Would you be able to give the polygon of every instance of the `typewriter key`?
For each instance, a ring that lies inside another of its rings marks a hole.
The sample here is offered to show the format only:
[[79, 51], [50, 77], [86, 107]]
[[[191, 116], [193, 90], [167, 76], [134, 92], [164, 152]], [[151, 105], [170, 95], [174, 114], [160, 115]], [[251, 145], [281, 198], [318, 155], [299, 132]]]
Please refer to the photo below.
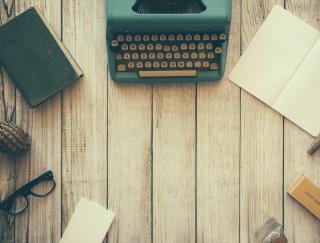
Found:
[[181, 58], [181, 54], [179, 52], [175, 52], [177, 53], [174, 53], [174, 58], [176, 59], [180, 59]]
[[190, 45], [189, 43], [189, 49], [191, 50], [195, 50], [196, 48], [196, 47], [195, 43], [191, 43]]
[[113, 47], [117, 47], [119, 43], [118, 42], [117, 40], [112, 40], [111, 45]]
[[209, 52], [207, 55], [207, 58], [212, 59], [214, 58], [214, 53], [213, 52]]
[[211, 63], [210, 65], [210, 69], [213, 70], [218, 70], [218, 64], [216, 63]]
[[122, 35], [118, 35], [117, 38], [118, 41], [120, 42], [124, 41], [124, 36]]
[[134, 41], [138, 42], [141, 41], [141, 35], [138, 34], [134, 36]]
[[164, 62], [161, 62], [161, 67], [163, 68], [167, 68], [168, 67], [168, 63], [166, 61], [162, 61]]
[[212, 50], [213, 49], [213, 45], [211, 43], [207, 43], [206, 46], [207, 51], [208, 50]]
[[147, 61], [145, 64], [146, 69], [147, 68], [151, 68], [152, 66], [151, 62]]
[[149, 59], [155, 59], [156, 57], [155, 53], [150, 53], [149, 55]]
[[187, 61], [186, 64], [187, 69], [188, 68], [192, 68], [193, 64], [192, 61]]
[[151, 51], [154, 50], [154, 45], [152, 44], [148, 44], [147, 46], [147, 50]]
[[144, 60], [147, 59], [147, 54], [145, 53], [141, 53], [140, 56], [140, 58]]
[[203, 40], [206, 41], [208, 41], [210, 38], [208, 34], [204, 34], [203, 36]]
[[156, 60], [153, 64], [154, 69], [155, 68], [159, 68], [160, 67], [160, 63], [157, 61]]
[[183, 35], [182, 34], [178, 34], [176, 39], [179, 41], [183, 41]]
[[184, 52], [182, 55], [182, 58], [185, 59], [189, 59], [189, 55], [190, 56], [188, 52]]
[[167, 39], [166, 35], [162, 34], [160, 36], [160, 41], [166, 41]]
[[128, 49], [128, 45], [127, 44], [123, 44], [121, 47], [121, 48], [123, 51], [127, 51]]
[[116, 60], [122, 60], [123, 57], [122, 54], [118, 53], [117, 55], [116, 53]]
[[139, 54], [137, 53], [133, 53], [132, 56], [133, 59], [136, 60], [139, 58]]
[[188, 45], [184, 43], [183, 42], [180, 46], [180, 49], [183, 50], [187, 50], [188, 49]]
[[204, 52], [200, 52], [199, 55], [200, 60], [201, 59], [205, 59], [206, 57], [206, 53]]
[[118, 72], [125, 72], [126, 70], [126, 66], [123, 64], [119, 64], [117, 67]]
[[170, 51], [170, 46], [168, 45], [164, 45], [164, 51], [166, 52]]
[[204, 61], [203, 60], [202, 65], [204, 68], [208, 68], [210, 65], [208, 61]]
[[178, 67], [180, 68], [184, 68], [185, 64], [183, 61], [179, 61], [181, 62], [178, 62]]
[[155, 49], [158, 50], [162, 50], [162, 44], [156, 44]]
[[176, 62], [172, 61], [171, 63], [170, 61], [170, 67], [172, 68], [176, 68]]
[[215, 49], [215, 53], [219, 54], [223, 52], [222, 51], [221, 47], [216, 47]]
[[197, 59], [198, 57], [197, 53], [195, 52], [194, 51], [191, 55], [192, 60], [193, 59]]
[[154, 34], [151, 36], [151, 40], [154, 41], [158, 41], [158, 35]]
[[137, 68], [141, 69], [142, 67], [143, 69], [143, 63], [141, 62], [137, 62]]
[[157, 59], [158, 59], [162, 60], [164, 57], [164, 53], [158, 53], [157, 55]]
[[179, 49], [180, 48], [176, 45], [173, 45], [171, 48], [173, 52], [177, 52]]
[[192, 35], [191, 34], [187, 34], [186, 37], [187, 42], [188, 41], [192, 41]]
[[195, 34], [194, 37], [195, 42], [196, 41], [200, 41], [201, 40], [201, 36], [199, 34]]
[[145, 44], [139, 44], [138, 49], [141, 51], [145, 50]]
[[127, 60], [129, 60], [131, 57], [130, 53], [125, 53], [124, 55], [124, 59]]
[[129, 34], [127, 35], [126, 36], [126, 41], [131, 42], [132, 40], [132, 36], [133, 35]]
[[170, 41], [174, 41], [175, 40], [175, 36], [172, 34], [171, 33], [168, 37], [169, 42]]
[[160, 70], [156, 71], [139, 71], [139, 76], [142, 77], [154, 77], [152, 78], [158, 77], [156, 78], [162, 77], [166, 78], [171, 77], [196, 77], [197, 75], [197, 70]]
[[166, 53], [165, 56], [166, 59], [172, 59], [172, 53], [168, 52], [170, 53]]
[[204, 50], [205, 46], [203, 43], [199, 43], [198, 46], [199, 51], [200, 50]]
[[130, 46], [130, 50], [134, 51], [134, 50], [138, 49], [137, 48], [136, 44], [131, 44]]
[[148, 42], [150, 39], [149, 35], [145, 34], [144, 36], [143, 34], [143, 41], [144, 41]]
[[212, 34], [211, 36], [211, 40], [217, 40], [218, 38], [217, 34]]
[[201, 68], [201, 66], [202, 66], [200, 61], [196, 61], [195, 64], [196, 69], [197, 68]]
[[129, 68], [132, 69], [135, 67], [135, 63], [133, 62], [129, 62], [128, 65]]
[[219, 35], [219, 39], [222, 40], [226, 40], [227, 38], [226, 34], [223, 33]]

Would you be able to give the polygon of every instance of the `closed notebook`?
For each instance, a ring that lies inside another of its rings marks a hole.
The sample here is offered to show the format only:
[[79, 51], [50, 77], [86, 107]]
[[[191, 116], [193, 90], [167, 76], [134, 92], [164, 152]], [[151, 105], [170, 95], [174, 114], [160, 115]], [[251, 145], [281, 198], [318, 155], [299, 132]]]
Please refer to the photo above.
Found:
[[57, 36], [37, 8], [30, 8], [0, 28], [0, 62], [4, 67], [30, 106], [34, 107], [40, 104], [82, 76], [82, 72], [80, 68], [71, 56]]
[[270, 106], [306, 131], [313, 136], [317, 136], [320, 132], [320, 114], [318, 111], [320, 103], [320, 70], [319, 66], [320, 46], [320, 32], [304, 22], [286, 10], [279, 6], [275, 6], [271, 12], [229, 76], [229, 79]]

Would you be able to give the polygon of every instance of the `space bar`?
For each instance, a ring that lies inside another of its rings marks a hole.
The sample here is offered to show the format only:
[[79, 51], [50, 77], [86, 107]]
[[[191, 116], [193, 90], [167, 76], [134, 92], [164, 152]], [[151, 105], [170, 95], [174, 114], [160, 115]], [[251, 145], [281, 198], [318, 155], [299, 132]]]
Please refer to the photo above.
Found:
[[139, 71], [139, 76], [142, 78], [149, 78], [166, 77], [196, 77], [197, 75], [197, 70], [166, 70], [164, 71]]

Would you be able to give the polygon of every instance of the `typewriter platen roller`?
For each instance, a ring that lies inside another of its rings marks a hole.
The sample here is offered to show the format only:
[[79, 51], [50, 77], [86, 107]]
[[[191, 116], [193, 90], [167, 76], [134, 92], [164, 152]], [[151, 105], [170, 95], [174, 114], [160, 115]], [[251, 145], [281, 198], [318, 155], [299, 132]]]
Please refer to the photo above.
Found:
[[231, 0], [158, 0], [107, 0], [107, 41], [109, 69], [113, 81], [128, 82], [147, 82], [208, 81], [221, 79], [224, 73], [231, 17]]

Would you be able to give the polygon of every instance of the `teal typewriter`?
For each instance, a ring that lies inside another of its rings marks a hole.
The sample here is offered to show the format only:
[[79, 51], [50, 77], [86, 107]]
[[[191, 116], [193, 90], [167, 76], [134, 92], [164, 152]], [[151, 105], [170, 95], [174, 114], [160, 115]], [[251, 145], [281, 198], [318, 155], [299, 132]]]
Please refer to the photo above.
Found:
[[122, 82], [171, 82], [194, 81], [207, 81], [220, 80], [224, 73], [231, 20], [231, 0], [106, 0], [107, 28], [107, 43], [109, 70], [112, 80]]

